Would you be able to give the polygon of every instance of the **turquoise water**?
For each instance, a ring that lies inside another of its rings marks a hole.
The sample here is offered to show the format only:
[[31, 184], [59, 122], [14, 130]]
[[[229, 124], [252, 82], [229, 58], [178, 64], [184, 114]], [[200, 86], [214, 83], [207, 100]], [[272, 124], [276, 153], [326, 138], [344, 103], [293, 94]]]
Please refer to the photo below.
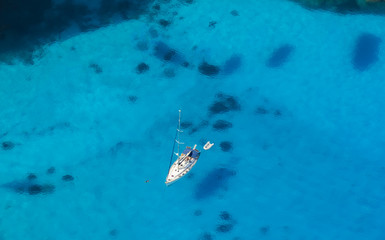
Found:
[[[330, 12], [310, 11], [286, 0], [254, 1], [212, 1], [194, 0], [191, 4], [178, 1], [159, 1], [159, 11], [153, 2], [137, 19], [120, 20], [92, 31], [69, 31], [62, 39], [42, 45], [30, 64], [17, 57], [12, 65], [3, 62], [0, 66], [0, 217], [0, 240], [37, 239], [57, 240], [68, 239], [205, 239], [272, 239], [300, 240], [311, 239], [384, 239], [385, 197], [384, 104], [382, 99], [385, 92], [384, 76], [384, 16], [362, 15], [339, 15]], [[200, 150], [208, 139], [216, 144], [208, 151], [202, 151], [199, 161], [188, 175], [168, 188], [165, 184], [179, 110], [182, 109], [182, 141], [191, 146], [197, 143]]]

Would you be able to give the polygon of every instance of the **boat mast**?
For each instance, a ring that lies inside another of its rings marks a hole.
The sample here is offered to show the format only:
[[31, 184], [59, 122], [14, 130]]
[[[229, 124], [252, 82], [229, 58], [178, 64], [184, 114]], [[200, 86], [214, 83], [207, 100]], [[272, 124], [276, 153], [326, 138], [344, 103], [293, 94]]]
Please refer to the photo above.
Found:
[[176, 142], [178, 143], [178, 151], [176, 155], [179, 157], [180, 151], [180, 144], [184, 144], [180, 142], [180, 133], [183, 132], [180, 128], [181, 122], [181, 110], [179, 110], [178, 128], [177, 129], [177, 138]]
[[174, 153], [178, 156], [177, 162], [178, 160], [178, 163], [182, 162], [184, 158], [181, 158], [180, 155], [180, 144], [185, 144], [181, 142], [180, 141], [180, 133], [183, 132], [180, 128], [181, 122], [181, 110], [179, 110], [178, 129], [177, 127], [177, 138], [179, 139], [175, 140], [178, 144], [178, 153]]
[[[181, 130], [180, 129], [180, 124], [181, 114], [181, 110], [179, 110], [179, 114], [178, 125], [176, 130], [177, 130], [175, 135], [174, 142], [171, 155], [170, 159], [169, 168], [170, 169], [172, 163], [173, 155], [174, 154], [178, 156], [179, 159], [180, 149], [179, 145], [182, 144], [184, 144], [179, 141], [180, 136], [180, 132], [184, 132]], [[175, 144], [176, 143], [178, 143], [178, 153], [176, 153], [174, 152]]]

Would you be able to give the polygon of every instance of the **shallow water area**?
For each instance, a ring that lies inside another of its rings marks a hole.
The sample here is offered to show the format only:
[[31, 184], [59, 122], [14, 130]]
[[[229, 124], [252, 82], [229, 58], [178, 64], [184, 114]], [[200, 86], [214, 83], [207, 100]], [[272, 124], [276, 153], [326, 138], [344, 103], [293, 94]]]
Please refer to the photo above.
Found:
[[[382, 180], [385, 172], [383, 141], [385, 135], [383, 105], [384, 86], [383, 77], [385, 32], [381, 15], [343, 15], [325, 11], [312, 11], [287, 0], [251, 1], [158, 0], [147, 2], [135, 16], [125, 18], [115, 5], [103, 14], [95, 10], [90, 16], [100, 25], [83, 31], [67, 29], [67, 37], [39, 42], [37, 49], [15, 51], [6, 58], [0, 58], [0, 192], [0, 240], [37, 239], [169, 239], [383, 239], [385, 184]], [[182, 112], [182, 142], [189, 146], [197, 144], [202, 153], [196, 165], [187, 175], [169, 187], [164, 186], [180, 108]], [[216, 143], [209, 151], [202, 150], [207, 141]], [[132, 1], [111, 1], [116, 5]]]

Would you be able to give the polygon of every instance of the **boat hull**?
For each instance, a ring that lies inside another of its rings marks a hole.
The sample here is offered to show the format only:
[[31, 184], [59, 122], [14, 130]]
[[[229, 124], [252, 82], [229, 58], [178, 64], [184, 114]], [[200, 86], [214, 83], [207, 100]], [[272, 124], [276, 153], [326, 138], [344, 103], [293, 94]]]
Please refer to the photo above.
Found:
[[168, 175], [165, 182], [167, 186], [168, 186], [175, 182], [187, 174], [193, 167], [196, 163], [199, 158], [200, 153], [197, 149], [192, 149], [191, 152], [195, 151], [193, 156], [189, 156], [193, 154], [181, 154], [181, 156], [174, 162], [170, 168]]

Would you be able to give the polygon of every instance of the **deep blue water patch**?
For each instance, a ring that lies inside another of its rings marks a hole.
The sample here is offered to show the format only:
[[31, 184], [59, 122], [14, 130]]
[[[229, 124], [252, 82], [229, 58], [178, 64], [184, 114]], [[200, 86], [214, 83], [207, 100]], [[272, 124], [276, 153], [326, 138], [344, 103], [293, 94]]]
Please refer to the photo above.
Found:
[[27, 180], [33, 180], [37, 179], [37, 178], [36, 174], [32, 173], [30, 173], [29, 175], [28, 173]]
[[217, 226], [216, 231], [222, 233], [226, 233], [232, 230], [233, 228], [233, 224], [229, 223], [224, 223], [226, 224], [221, 224]]
[[184, 121], [182, 122], [181, 123], [181, 127], [182, 129], [186, 129], [192, 126], [194, 124], [192, 122], [188, 121]]
[[282, 116], [282, 112], [279, 110], [275, 110], [273, 113], [276, 118], [277, 116], [277, 118]]
[[199, 209], [194, 211], [194, 216], [201, 216], [202, 214], [202, 210]]
[[228, 182], [230, 178], [236, 175], [236, 172], [227, 168], [216, 168], [209, 172], [205, 178], [197, 185], [195, 193], [195, 198], [199, 200], [214, 196], [217, 193], [221, 190], [226, 190], [227, 188]]
[[217, 93], [219, 94], [216, 94], [216, 99], [213, 104], [209, 107], [209, 113], [212, 114], [218, 114], [225, 113], [231, 111], [239, 111], [241, 108], [241, 106], [236, 98], [230, 95], [225, 94], [221, 93]]
[[294, 49], [294, 46], [290, 44], [285, 44], [273, 51], [273, 52], [268, 60], [267, 59], [266, 65], [271, 68], [276, 68], [280, 67], [285, 63], [287, 62]]
[[[154, 0], [139, 0], [141, 1], [135, 0], [101, 0], [100, 7], [96, 11], [98, 15], [99, 19], [98, 19], [100, 23], [105, 24], [109, 24], [111, 20], [112, 22], [117, 16], [124, 20], [132, 19], [136, 19], [142, 14], [149, 10], [149, 6]], [[73, 1], [68, 1], [71, 2]]]
[[165, 68], [163, 71], [163, 75], [167, 78], [174, 78], [176, 75], [175, 70], [172, 68]]
[[220, 143], [220, 147], [222, 151], [226, 152], [230, 152], [231, 151], [233, 147], [232, 142], [228, 141], [224, 141]]
[[159, 41], [155, 43], [154, 50], [154, 56], [161, 60], [165, 62], [168, 62], [176, 64], [181, 65], [185, 64], [187, 62], [182, 54], [165, 43], [161, 41]]
[[157, 4], [153, 5], [152, 9], [157, 10], [155, 11], [159, 11], [161, 9], [160, 4]]
[[55, 188], [55, 186], [50, 184], [34, 184], [30, 186], [29, 185], [28, 191], [27, 191], [29, 195], [44, 194], [50, 194], [54, 192]]
[[233, 10], [229, 13], [233, 16], [239, 16], [239, 12], [237, 10]]
[[259, 115], [264, 115], [269, 113], [269, 109], [268, 111], [265, 107], [262, 106], [260, 106], [256, 108], [255, 113]]
[[220, 219], [228, 221], [229, 220], [231, 220], [231, 216], [229, 212], [225, 211], [221, 211], [221, 213], [219, 215]]
[[234, 54], [224, 63], [223, 70], [222, 69], [223, 74], [228, 75], [232, 74], [238, 70], [241, 67], [242, 63], [242, 59], [241, 55], [237, 54]]
[[128, 96], [127, 100], [132, 103], [135, 103], [138, 99], [138, 97], [134, 95], [129, 95], [131, 96]]
[[197, 126], [192, 127], [190, 131], [189, 130], [189, 134], [192, 134], [208, 126], [209, 124], [210, 123], [206, 120], [202, 120]]
[[207, 232], [203, 233], [200, 237], [199, 240], [213, 240], [214, 238], [211, 233]]
[[149, 69], [150, 68], [149, 65], [143, 62], [139, 64], [138, 64], [136, 68], [136, 70], [137, 74], [141, 74], [147, 72]]
[[46, 174], [50, 174], [48, 175], [54, 174], [56, 170], [55, 167], [50, 167], [46, 170]]
[[212, 28], [212, 29], [216, 27], [217, 22], [215, 21], [210, 21], [208, 26], [210, 27], [208, 28]]
[[113, 229], [109, 231], [109, 235], [115, 237], [119, 234], [118, 233], [117, 229]]
[[260, 227], [260, 233], [263, 235], [265, 235], [269, 232], [270, 228], [269, 226], [264, 226]]
[[355, 47], [353, 51], [353, 57], [352, 62], [355, 69], [359, 71], [364, 71], [368, 69], [373, 64], [378, 61], [379, 57], [378, 58], [379, 53], [380, 45], [382, 41], [381, 38], [369, 33], [363, 33], [357, 38]]
[[172, 22], [168, 20], [162, 19], [161, 19], [157, 22], [163, 27], [169, 27], [167, 26], [171, 25]]
[[219, 73], [220, 69], [219, 67], [208, 63], [205, 61], [204, 61], [199, 65], [198, 70], [201, 74], [212, 77], [217, 75]]
[[220, 233], [225, 233], [229, 232], [233, 229], [236, 222], [228, 211], [224, 210], [225, 211], [221, 211], [219, 215], [219, 220], [218, 224], [216, 228], [216, 231]]
[[369, 7], [367, 6], [363, 7], [361, 2], [359, 1], [334, 1], [330, 0], [316, 1], [300, 1], [294, 0], [298, 3], [309, 9], [317, 9], [317, 10], [321, 9], [330, 11], [341, 14], [360, 14], [364, 13], [373, 14], [382, 14], [383, 16], [383, 8], [377, 6]]
[[67, 175], [62, 176], [62, 180], [67, 182], [75, 180], [73, 179], [75, 178], [71, 175], [67, 174]]
[[95, 63], [92, 63], [88, 66], [92, 69], [93, 69], [96, 74], [99, 74], [103, 72], [102, 68], [101, 67], [101, 66]]
[[218, 120], [213, 124], [213, 128], [218, 131], [223, 131], [228, 129], [232, 127], [233, 126], [231, 122], [224, 120]]
[[14, 148], [15, 145], [16, 144], [10, 141], [5, 141], [3, 142], [2, 142], [1, 146], [3, 150], [10, 150]]
[[[63, 35], [62, 33], [71, 28], [69, 35], [74, 35], [79, 33], [96, 29], [106, 25], [130, 19], [137, 18], [142, 14], [147, 12], [149, 3], [153, 2], [153, 0], [101, 0], [97, 2], [93, 1], [89, 6], [85, 4], [79, 3], [70, 0], [62, 1], [58, 4], [53, 0], [12, 0], [12, 1], [0, 1], [0, 61], [5, 63], [12, 64], [15, 59], [20, 59], [27, 64], [33, 64], [35, 57], [42, 56], [36, 52], [44, 44], [61, 39]], [[76, 32], [72, 26], [76, 25], [80, 31]]]
[[182, 2], [189, 4], [195, 3], [194, 2], [194, 0], [183, 0]]
[[281, 117], [282, 115], [282, 114], [281, 110], [277, 109], [267, 109], [266, 107], [262, 106], [258, 106], [255, 111], [255, 114], [260, 115], [266, 115], [270, 114], [277, 118]]
[[55, 186], [51, 184], [39, 184], [34, 181], [31, 179], [25, 178], [27, 179], [19, 181], [17, 180], [1, 185], [1, 187], [12, 191], [16, 193], [23, 194], [35, 195], [40, 194], [51, 194], [55, 191]]

